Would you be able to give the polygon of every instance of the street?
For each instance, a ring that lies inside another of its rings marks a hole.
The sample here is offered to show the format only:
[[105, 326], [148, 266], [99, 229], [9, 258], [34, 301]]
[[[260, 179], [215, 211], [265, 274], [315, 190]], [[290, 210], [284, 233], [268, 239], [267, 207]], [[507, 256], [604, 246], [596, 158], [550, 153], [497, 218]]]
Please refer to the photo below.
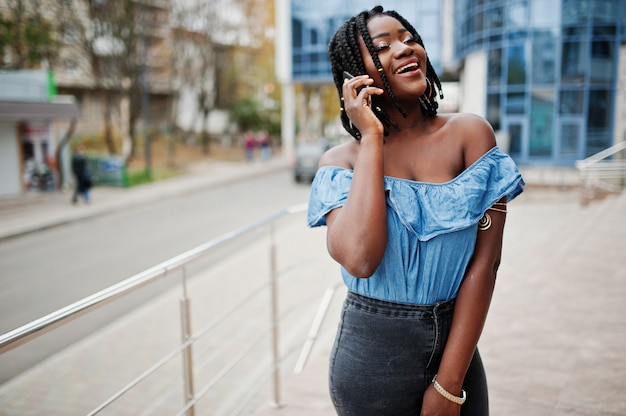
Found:
[[[225, 233], [263, 218], [287, 206], [307, 202], [309, 186], [294, 183], [287, 171], [200, 192], [180, 198], [165, 200], [149, 205], [4, 241], [0, 245], [0, 286], [0, 331], [6, 332], [98, 291]], [[0, 384], [48, 356], [92, 332], [161, 291], [173, 282], [164, 281], [99, 310], [95, 313], [6, 354], [0, 355]]]

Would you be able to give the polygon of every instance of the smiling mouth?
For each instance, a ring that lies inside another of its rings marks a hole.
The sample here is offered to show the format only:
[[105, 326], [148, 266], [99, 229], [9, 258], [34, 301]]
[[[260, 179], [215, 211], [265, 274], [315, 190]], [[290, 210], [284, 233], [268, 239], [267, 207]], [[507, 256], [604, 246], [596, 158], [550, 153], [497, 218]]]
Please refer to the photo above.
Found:
[[418, 63], [411, 63], [401, 67], [395, 71], [395, 74], [401, 74], [417, 70], [419, 67]]

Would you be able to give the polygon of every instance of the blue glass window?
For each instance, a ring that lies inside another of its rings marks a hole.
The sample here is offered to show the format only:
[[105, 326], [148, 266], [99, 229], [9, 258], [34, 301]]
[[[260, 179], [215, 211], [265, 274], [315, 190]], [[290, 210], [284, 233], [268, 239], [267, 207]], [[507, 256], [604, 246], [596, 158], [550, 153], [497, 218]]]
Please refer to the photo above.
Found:
[[563, 122], [561, 126], [560, 145], [559, 155], [561, 159], [575, 160], [578, 156], [578, 149], [581, 138], [580, 137], [580, 131], [579, 124], [575, 122]]
[[587, 56], [586, 52], [587, 44], [584, 40], [580, 42], [563, 42], [561, 75], [563, 83], [581, 83], [584, 81]]
[[506, 103], [506, 110], [507, 114], [525, 114], [525, 93], [521, 92], [519, 93], [508, 93]]
[[509, 30], [513, 30], [516, 28], [526, 28], [528, 24], [528, 6], [525, 1], [519, 1], [514, 3], [507, 5], [507, 11], [506, 15], [507, 21], [507, 25]]
[[587, 126], [590, 133], [598, 132], [604, 130], [608, 130], [610, 123], [610, 114], [612, 113], [611, 104], [611, 91], [607, 90], [591, 90], [589, 93], [588, 116]]
[[561, 4], [559, 1], [551, 0], [531, 0], [530, 17], [530, 23], [533, 27], [538, 29], [557, 28], [560, 26], [561, 16]]
[[590, 0], [563, 0], [562, 13], [563, 22], [567, 23], [586, 22], [588, 18], [590, 11]]
[[613, 78], [614, 70], [613, 59], [614, 61], [614, 52], [613, 54], [614, 45], [614, 41], [593, 41], [591, 45], [591, 67], [589, 72], [590, 76], [590, 83], [611, 83]]
[[534, 91], [532, 95], [530, 124], [531, 128], [529, 138], [529, 156], [551, 156], [554, 136], [553, 131], [554, 118], [553, 113], [555, 97], [554, 91], [550, 90], [543, 90], [539, 91]]
[[592, 19], [597, 22], [598, 21], [615, 21], [615, 19], [618, 14], [618, 7], [617, 0], [594, 0], [592, 4]]
[[495, 131], [498, 131], [500, 128], [500, 95], [496, 93], [497, 94], [489, 94], [487, 98], [487, 119], [490, 123]]
[[497, 6], [485, 11], [485, 25], [486, 29], [498, 29], [502, 28], [503, 24], [503, 13], [502, 6]]
[[488, 81], [489, 86], [496, 86], [500, 85], [501, 81], [502, 69], [502, 49], [491, 49], [488, 54], [488, 75], [487, 73]]
[[535, 36], [535, 39], [532, 45], [532, 64], [533, 68], [532, 73], [532, 80], [533, 84], [551, 84], [555, 82], [556, 74], [556, 42], [549, 31], [542, 36]]
[[583, 113], [583, 90], [562, 90], [560, 93], [560, 98], [559, 113], [563, 115], [578, 115]]
[[507, 81], [508, 85], [522, 85], [526, 83], [526, 76], [527, 68], [524, 50], [524, 44], [509, 46], [508, 50]]
[[611, 103], [611, 90], [590, 90], [589, 95], [587, 118], [587, 129], [586, 156], [597, 153], [611, 145], [612, 135], [610, 129], [610, 116], [613, 110]]

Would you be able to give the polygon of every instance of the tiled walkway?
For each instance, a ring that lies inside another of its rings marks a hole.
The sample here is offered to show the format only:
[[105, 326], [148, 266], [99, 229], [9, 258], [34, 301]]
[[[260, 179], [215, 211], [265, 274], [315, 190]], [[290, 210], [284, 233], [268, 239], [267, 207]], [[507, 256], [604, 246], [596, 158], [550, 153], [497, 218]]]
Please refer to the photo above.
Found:
[[[487, 325], [479, 345], [488, 375], [490, 390], [491, 414], [499, 416], [617, 416], [626, 414], [626, 319], [626, 194], [594, 203], [584, 208], [579, 205], [576, 191], [564, 190], [576, 181], [575, 175], [560, 172], [550, 178], [550, 172], [522, 171], [530, 187], [518, 200], [510, 204], [504, 246], [503, 260]], [[165, 319], [147, 319], [153, 325], [137, 324], [137, 320], [152, 313], [165, 313], [165, 307], [157, 302], [144, 307], [0, 387], [0, 415], [52, 415], [83, 414], [86, 407], [82, 402], [94, 396], [90, 376], [100, 369], [87, 367], [79, 358], [88, 349], [99, 351], [102, 358], [91, 365], [106, 368], [112, 373], [125, 371], [108, 361], [129, 355], [129, 351], [117, 349], [106, 343], [109, 335], [137, 337], [143, 345], [156, 346], [165, 351], [179, 340], [162, 337], [175, 324]], [[324, 326], [329, 328], [318, 341], [303, 372], [297, 375], [287, 368], [282, 372], [282, 408], [274, 409], [267, 405], [268, 393], [262, 390], [244, 414], [255, 415], [321, 416], [334, 414], [327, 392], [327, 364], [337, 313], [331, 309]], [[15, 231], [19, 222], [25, 231], [29, 212], [31, 226], [62, 218], [60, 204], [56, 215], [40, 209], [39, 222], [35, 221], [37, 208], [23, 209], [21, 218], [16, 212], [0, 219], [0, 230], [10, 223]], [[237, 180], [246, 177], [240, 169], [247, 169], [246, 174], [260, 175], [256, 167], [240, 167], [236, 169], [226, 166], [221, 168], [222, 180]], [[324, 273], [338, 273], [333, 262], [323, 262], [311, 268], [310, 280]], [[169, 192], [207, 185], [200, 175], [185, 182], [181, 179]], [[128, 196], [128, 204], [155, 197], [170, 185], [143, 190], [143, 196]], [[131, 403], [123, 401], [112, 410], [103, 414], [134, 414]], [[173, 414], [164, 404], [154, 402], [150, 414]], [[323, 235], [318, 233], [305, 240], [324, 249]], [[162, 300], [175, 309], [177, 293], [165, 293]], [[145, 353], [129, 360], [137, 362], [149, 361], [150, 355]], [[145, 386], [153, 394], [164, 386]], [[271, 169], [286, 169], [286, 164], [276, 163]], [[234, 267], [245, 267], [245, 262], [234, 260]], [[120, 193], [114, 196], [120, 204]], [[198, 414], [220, 414], [210, 411]]]

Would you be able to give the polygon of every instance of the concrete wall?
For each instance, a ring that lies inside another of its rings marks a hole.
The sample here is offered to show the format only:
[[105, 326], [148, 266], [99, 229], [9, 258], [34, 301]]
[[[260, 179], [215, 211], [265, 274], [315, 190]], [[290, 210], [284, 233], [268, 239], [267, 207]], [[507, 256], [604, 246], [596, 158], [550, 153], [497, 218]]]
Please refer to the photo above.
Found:
[[626, 140], [626, 44], [622, 44], [619, 52], [617, 89], [615, 100], [615, 112], [614, 135], [614, 143], [617, 143]]
[[469, 54], [466, 59], [464, 67], [460, 75], [460, 89], [459, 93], [460, 105], [460, 112], [471, 113], [486, 117], [486, 96], [487, 64], [487, 55], [485, 51], [479, 51]]
[[20, 167], [20, 151], [18, 147], [17, 130], [15, 123], [0, 123], [0, 196], [16, 195], [21, 193], [22, 189], [20, 175], [21, 170]]

